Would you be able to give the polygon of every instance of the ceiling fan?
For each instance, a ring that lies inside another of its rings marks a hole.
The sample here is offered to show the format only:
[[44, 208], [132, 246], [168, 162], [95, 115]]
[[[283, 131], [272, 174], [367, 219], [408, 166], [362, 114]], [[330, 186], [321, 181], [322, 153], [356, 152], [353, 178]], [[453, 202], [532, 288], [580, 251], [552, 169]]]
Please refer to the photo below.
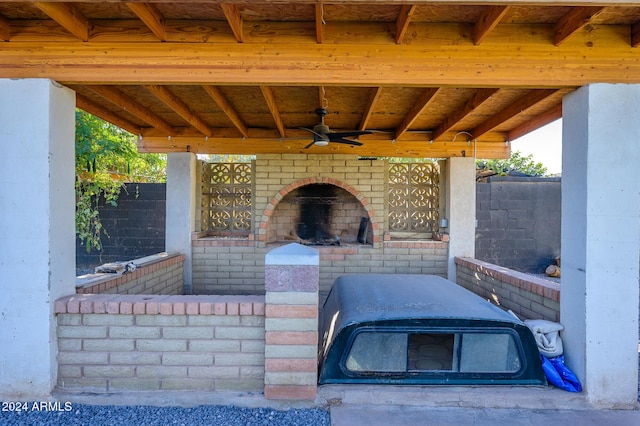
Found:
[[374, 133], [372, 131], [358, 130], [339, 132], [331, 132], [328, 126], [324, 122], [324, 117], [327, 113], [327, 108], [318, 108], [314, 111], [320, 118], [320, 123], [316, 124], [313, 129], [303, 128], [302, 129], [312, 133], [314, 140], [303, 148], [308, 149], [313, 145], [322, 146], [326, 146], [331, 142], [346, 144], [356, 146], [364, 145], [357, 140], [347, 139], [349, 137], [356, 137], [361, 135]]

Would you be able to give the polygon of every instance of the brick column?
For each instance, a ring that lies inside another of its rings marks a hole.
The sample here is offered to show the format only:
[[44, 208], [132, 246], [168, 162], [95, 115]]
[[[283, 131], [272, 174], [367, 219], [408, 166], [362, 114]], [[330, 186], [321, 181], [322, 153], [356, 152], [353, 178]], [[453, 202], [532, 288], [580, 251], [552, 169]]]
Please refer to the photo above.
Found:
[[319, 254], [317, 250], [294, 243], [270, 251], [265, 257], [265, 346], [265, 397], [269, 399], [312, 400], [316, 399], [317, 383], [318, 305], [319, 271]]

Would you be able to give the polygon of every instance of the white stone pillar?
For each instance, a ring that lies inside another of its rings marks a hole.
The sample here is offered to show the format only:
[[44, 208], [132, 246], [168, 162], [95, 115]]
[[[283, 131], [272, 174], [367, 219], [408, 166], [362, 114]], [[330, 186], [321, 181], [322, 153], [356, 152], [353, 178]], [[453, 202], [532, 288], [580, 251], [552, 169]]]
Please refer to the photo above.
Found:
[[57, 344], [53, 309], [56, 298], [75, 292], [75, 215], [74, 166], [75, 92], [44, 79], [28, 79], [20, 80], [0, 79], [0, 206], [0, 343], [0, 400], [7, 400], [13, 398], [34, 399], [48, 395], [55, 386], [57, 379]]
[[191, 236], [196, 228], [196, 155], [191, 153], [169, 153], [167, 157], [166, 210], [166, 234], [165, 241], [166, 251], [170, 253], [180, 253], [185, 255], [183, 278], [185, 294], [190, 294], [192, 290], [192, 261]]
[[561, 322], [565, 327], [563, 338], [566, 362], [582, 382], [590, 402], [607, 407], [632, 407], [638, 402], [638, 343], [640, 228], [640, 85], [620, 85], [596, 84], [583, 87], [565, 97], [563, 102], [562, 247]]
[[446, 188], [447, 195], [446, 204], [446, 213], [448, 221], [448, 231], [450, 238], [448, 260], [448, 279], [455, 282], [456, 278], [455, 257], [475, 257], [476, 194], [476, 179], [475, 159], [471, 157], [450, 157], [447, 165]]

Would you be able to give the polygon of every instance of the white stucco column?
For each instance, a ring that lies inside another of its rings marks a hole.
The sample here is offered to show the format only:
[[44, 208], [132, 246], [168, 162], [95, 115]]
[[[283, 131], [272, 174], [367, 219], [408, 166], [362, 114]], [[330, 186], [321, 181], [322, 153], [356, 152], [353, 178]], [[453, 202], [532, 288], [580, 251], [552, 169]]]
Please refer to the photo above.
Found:
[[185, 255], [184, 270], [183, 276], [185, 294], [190, 294], [192, 289], [192, 264], [191, 235], [196, 229], [196, 156], [191, 153], [169, 153], [167, 157], [166, 209], [166, 237], [165, 244], [167, 253], [181, 253]]
[[455, 282], [456, 278], [455, 257], [475, 257], [476, 194], [476, 178], [475, 159], [471, 157], [450, 157], [447, 165], [446, 188], [447, 195], [446, 204], [446, 213], [448, 221], [448, 230], [450, 238], [448, 260], [448, 279]]
[[44, 78], [18, 80], [0, 79], [0, 249], [0, 388], [0, 401], [20, 398], [33, 400], [48, 395], [55, 386], [57, 378], [57, 349], [55, 321], [53, 311], [55, 299], [75, 292], [75, 214], [74, 170], [75, 93]]
[[638, 331], [640, 230], [640, 85], [618, 85], [596, 84], [583, 87], [565, 97], [563, 102], [562, 245], [561, 321], [565, 327], [563, 338], [566, 362], [583, 383], [589, 402], [608, 407], [632, 407], [638, 402]]

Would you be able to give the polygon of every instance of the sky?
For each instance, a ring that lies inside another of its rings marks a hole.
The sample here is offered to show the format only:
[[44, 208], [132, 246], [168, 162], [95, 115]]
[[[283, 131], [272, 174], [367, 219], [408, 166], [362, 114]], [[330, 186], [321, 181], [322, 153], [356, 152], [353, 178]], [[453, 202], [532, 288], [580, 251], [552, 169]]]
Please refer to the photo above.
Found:
[[561, 173], [562, 142], [562, 118], [533, 132], [512, 141], [511, 146], [512, 152], [519, 151], [525, 156], [532, 154], [535, 162], [541, 162], [547, 169], [547, 174], [557, 174]]

